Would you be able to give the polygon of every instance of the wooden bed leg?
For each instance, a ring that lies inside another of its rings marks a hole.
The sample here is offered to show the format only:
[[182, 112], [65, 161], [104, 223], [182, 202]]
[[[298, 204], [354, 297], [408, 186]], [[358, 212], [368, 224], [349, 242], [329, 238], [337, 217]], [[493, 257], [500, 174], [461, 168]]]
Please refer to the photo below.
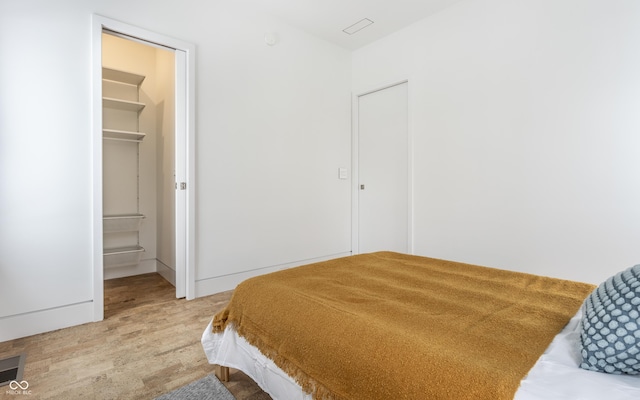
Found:
[[223, 382], [228, 382], [229, 380], [229, 367], [218, 365], [216, 363], [215, 368], [215, 374], [218, 379]]

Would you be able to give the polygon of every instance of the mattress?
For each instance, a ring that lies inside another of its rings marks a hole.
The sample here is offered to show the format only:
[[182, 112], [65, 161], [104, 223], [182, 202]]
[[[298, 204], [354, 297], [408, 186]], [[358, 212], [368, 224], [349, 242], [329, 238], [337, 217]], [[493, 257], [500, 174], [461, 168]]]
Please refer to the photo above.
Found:
[[[640, 400], [640, 376], [622, 375], [613, 375], [588, 371], [579, 368], [580, 356], [578, 350], [580, 310], [555, 338], [522, 382], [514, 398], [516, 400], [602, 400]], [[237, 334], [230, 325], [221, 333], [213, 333], [210, 322], [202, 336], [202, 344], [209, 363], [216, 364], [238, 369], [245, 373], [276, 400], [308, 400], [312, 397], [303, 391], [297, 383], [257, 349]]]

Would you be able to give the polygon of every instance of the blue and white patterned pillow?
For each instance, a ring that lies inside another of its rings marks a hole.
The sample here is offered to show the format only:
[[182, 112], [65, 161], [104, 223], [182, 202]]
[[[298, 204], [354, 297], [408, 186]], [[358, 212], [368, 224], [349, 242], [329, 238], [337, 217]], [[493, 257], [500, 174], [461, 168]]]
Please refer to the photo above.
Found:
[[580, 367], [584, 369], [615, 374], [640, 374], [640, 264], [615, 275], [603, 283], [587, 297], [584, 303], [584, 315], [582, 319], [580, 332], [582, 361]]

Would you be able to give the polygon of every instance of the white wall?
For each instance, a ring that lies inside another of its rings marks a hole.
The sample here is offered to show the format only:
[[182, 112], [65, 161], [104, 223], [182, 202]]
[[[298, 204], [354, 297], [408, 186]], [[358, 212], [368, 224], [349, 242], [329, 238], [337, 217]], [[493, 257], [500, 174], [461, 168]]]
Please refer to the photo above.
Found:
[[[199, 70], [198, 75], [199, 127], [197, 141], [198, 206], [197, 249], [197, 293], [214, 277], [257, 268], [262, 268], [350, 251], [350, 181], [338, 180], [338, 167], [350, 167], [350, 53], [271, 20], [258, 18], [242, 23], [232, 15], [219, 15], [212, 25], [218, 27], [219, 35], [206, 35], [211, 45], [198, 47]], [[263, 34], [270, 31], [276, 31], [280, 42], [272, 47], [264, 45]]]
[[633, 0], [486, 0], [464, 1], [387, 38], [353, 53], [354, 93], [402, 79], [409, 78], [411, 125], [414, 147], [414, 250], [418, 254], [595, 283], [640, 261], [640, 187], [638, 177], [640, 154], [640, 53], [637, 48], [640, 41], [640, 2]]
[[[0, 121], [0, 318], [0, 341], [93, 320], [92, 245], [91, 40], [91, 13], [95, 13], [196, 44], [197, 52], [196, 169], [196, 274], [198, 282], [205, 283], [197, 295], [229, 284], [228, 276], [257, 273], [263, 268], [350, 252], [350, 181], [337, 180], [337, 168], [350, 165], [350, 54], [271, 18], [233, 9], [226, 2], [67, 0], [57, 2], [9, 0], [0, 3]], [[280, 41], [276, 46], [267, 47], [262, 37], [266, 31], [277, 31]], [[228, 280], [219, 285], [214, 282], [221, 277]]]
[[158, 92], [162, 94], [160, 102], [162, 111], [156, 113], [156, 123], [158, 139], [156, 144], [157, 148], [158, 159], [156, 171], [157, 175], [157, 216], [158, 220], [157, 241], [157, 258], [160, 262], [159, 269], [171, 269], [167, 271], [169, 280], [172, 276], [175, 285], [176, 256], [175, 251], [175, 135], [175, 58], [173, 53], [156, 48], [156, 67]]

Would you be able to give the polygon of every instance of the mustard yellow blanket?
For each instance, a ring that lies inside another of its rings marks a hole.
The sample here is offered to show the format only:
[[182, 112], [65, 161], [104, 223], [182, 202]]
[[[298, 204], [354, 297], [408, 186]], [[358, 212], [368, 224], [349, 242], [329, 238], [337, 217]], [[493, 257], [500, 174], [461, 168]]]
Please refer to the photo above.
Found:
[[577, 311], [586, 296], [594, 289], [593, 285], [440, 260], [387, 252], [382, 252], [348, 257], [281, 271], [247, 280], [237, 287], [228, 306], [214, 317], [214, 331], [220, 332], [230, 323], [238, 332], [318, 399], [485, 399], [489, 400], [512, 399], [521, 381], [554, 337]]

